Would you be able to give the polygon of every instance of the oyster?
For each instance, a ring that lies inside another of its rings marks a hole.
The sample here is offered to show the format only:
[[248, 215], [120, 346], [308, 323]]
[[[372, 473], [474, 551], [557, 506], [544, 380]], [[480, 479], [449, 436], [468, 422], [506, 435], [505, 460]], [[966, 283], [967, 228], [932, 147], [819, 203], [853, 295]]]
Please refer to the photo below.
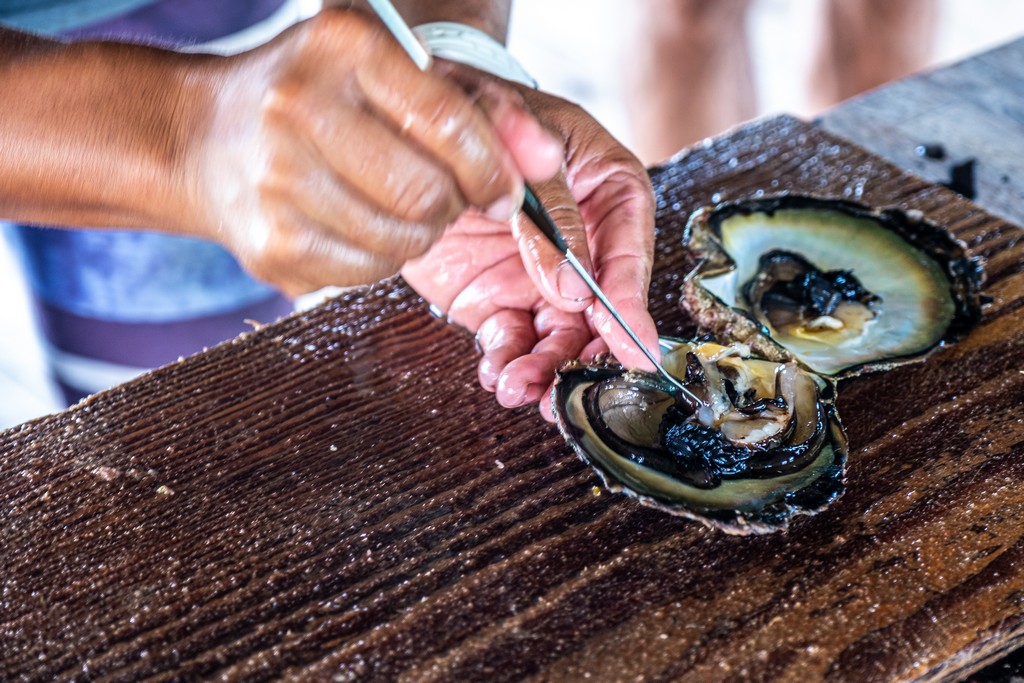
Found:
[[723, 204], [695, 212], [687, 226], [684, 243], [699, 258], [699, 266], [685, 279], [683, 303], [694, 318], [718, 337], [746, 342], [759, 354], [778, 361], [794, 357], [814, 372], [834, 376], [889, 367], [899, 360], [918, 358], [967, 332], [980, 318], [981, 265], [966, 255], [965, 246], [940, 227], [926, 221], [919, 213], [889, 209], [876, 212], [854, 202], [785, 195]]
[[595, 468], [610, 490], [629, 493], [645, 504], [699, 520], [732, 533], [765, 533], [786, 527], [793, 515], [817, 513], [842, 493], [847, 441], [833, 404], [837, 379], [919, 358], [968, 332], [981, 317], [981, 266], [948, 231], [924, 220], [920, 213], [891, 209], [875, 211], [851, 202], [787, 195], [724, 204], [696, 212], [688, 222], [684, 241], [699, 261], [683, 284], [683, 307], [723, 344], [662, 340], [663, 365], [702, 400], [691, 405], [661, 376], [623, 369], [609, 362], [590, 366], [575, 362], [561, 368], [553, 392], [553, 406], [561, 432], [583, 460]]
[[749, 348], [741, 344], [726, 345], [662, 339], [663, 366], [703, 400], [702, 404], [688, 404], [663, 377], [651, 373], [624, 370], [611, 362], [589, 366], [575, 361], [561, 368], [553, 390], [553, 407], [562, 433], [581, 458], [595, 468], [610, 490], [623, 490], [649, 505], [704, 522], [732, 533], [763, 533], [786, 527], [792, 515], [815, 513], [842, 493], [846, 447], [845, 436], [834, 408], [832, 383], [810, 374], [793, 362], [779, 363], [749, 356]]

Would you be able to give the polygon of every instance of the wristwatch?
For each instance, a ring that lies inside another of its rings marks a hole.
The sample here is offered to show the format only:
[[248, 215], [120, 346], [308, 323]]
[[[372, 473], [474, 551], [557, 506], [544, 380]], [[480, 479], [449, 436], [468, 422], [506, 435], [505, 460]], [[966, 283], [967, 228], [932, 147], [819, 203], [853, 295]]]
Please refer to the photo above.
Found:
[[432, 56], [467, 65], [507, 80], [519, 83], [533, 88], [537, 88], [537, 83], [503, 45], [486, 33], [474, 27], [454, 22], [433, 22], [420, 25], [414, 28], [414, 32]]

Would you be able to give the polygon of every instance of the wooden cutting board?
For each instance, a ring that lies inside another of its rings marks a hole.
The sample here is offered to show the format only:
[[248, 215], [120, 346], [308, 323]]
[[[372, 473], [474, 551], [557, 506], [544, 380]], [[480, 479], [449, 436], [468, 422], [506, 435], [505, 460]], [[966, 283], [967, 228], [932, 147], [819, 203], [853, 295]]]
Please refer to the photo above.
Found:
[[692, 331], [676, 305], [686, 261], [678, 242], [688, 212], [711, 201], [789, 190], [917, 209], [950, 228], [988, 261], [986, 293], [994, 298], [982, 324], [964, 341], [916, 365], [843, 382], [838, 403], [850, 440], [848, 491], [832, 508], [813, 518], [798, 518], [787, 534], [734, 538], [642, 507], [627, 497], [610, 494], [533, 409], [506, 411], [476, 385], [473, 338], [429, 315], [427, 307], [401, 282], [383, 282], [271, 325], [103, 394], [67, 412], [0, 434], [0, 666], [5, 678], [30, 680], [228, 677], [354, 680], [835, 680], [953, 680], [1024, 642], [1024, 297], [1024, 231], [832, 135], [790, 117], [763, 120], [689, 151], [651, 173], [658, 195], [658, 247], [651, 305], [663, 334]]

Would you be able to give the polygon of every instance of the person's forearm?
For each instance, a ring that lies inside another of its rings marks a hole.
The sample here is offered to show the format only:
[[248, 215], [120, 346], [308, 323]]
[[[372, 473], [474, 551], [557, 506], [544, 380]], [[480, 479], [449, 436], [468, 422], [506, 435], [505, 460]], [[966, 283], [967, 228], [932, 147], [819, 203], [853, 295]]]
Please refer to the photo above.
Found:
[[183, 231], [186, 218], [189, 138], [198, 110], [181, 105], [185, 81], [173, 66], [176, 58], [152, 49], [101, 43], [65, 44], [0, 28], [0, 90], [4, 95], [4, 108], [0, 116], [0, 219], [33, 223], [87, 226], [152, 227], [169, 231]]
[[[394, 0], [393, 4], [408, 24], [413, 27], [427, 22], [448, 21], [463, 23], [483, 30], [503, 44], [506, 42], [511, 4], [511, 0]], [[366, 0], [325, 0], [325, 6], [348, 8], [354, 7], [371, 11]]]

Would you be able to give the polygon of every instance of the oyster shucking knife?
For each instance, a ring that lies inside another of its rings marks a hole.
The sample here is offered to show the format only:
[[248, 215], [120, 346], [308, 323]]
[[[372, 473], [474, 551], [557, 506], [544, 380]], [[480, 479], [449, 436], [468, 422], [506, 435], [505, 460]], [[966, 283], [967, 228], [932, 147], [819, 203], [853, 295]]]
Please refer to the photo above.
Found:
[[[561, 252], [600, 302], [641, 351], [655, 367], [658, 372], [690, 400], [699, 405], [704, 403], [677, 379], [665, 370], [652, 353], [625, 321], [600, 287], [572, 252], [558, 227], [529, 184], [525, 184], [525, 192], [522, 210], [555, 247]], [[371, 6], [420, 70], [428, 69], [433, 59], [389, 0], [367, 0]]]

